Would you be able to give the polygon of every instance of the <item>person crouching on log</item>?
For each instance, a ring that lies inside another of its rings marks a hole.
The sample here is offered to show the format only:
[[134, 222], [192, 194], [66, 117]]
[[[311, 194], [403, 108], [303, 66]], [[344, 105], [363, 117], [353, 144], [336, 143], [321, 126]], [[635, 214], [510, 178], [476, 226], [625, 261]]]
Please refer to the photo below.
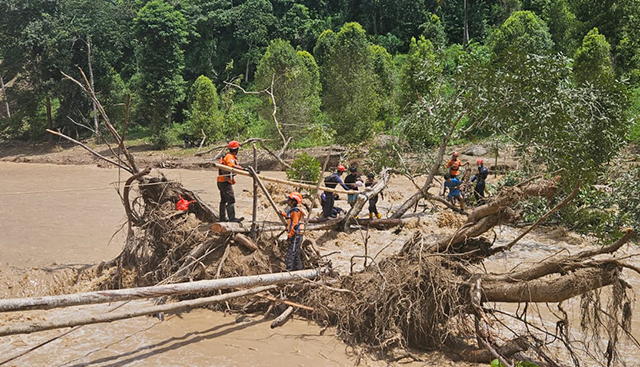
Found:
[[280, 212], [287, 219], [288, 243], [288, 248], [285, 260], [286, 270], [289, 271], [302, 270], [303, 268], [301, 257], [301, 246], [303, 239], [304, 221], [305, 213], [298, 207], [302, 202], [302, 195], [297, 192], [292, 192], [287, 196], [288, 200], [288, 208], [286, 212]]
[[[245, 217], [236, 218], [235, 213], [235, 198], [233, 186], [236, 182], [234, 178], [234, 174], [225, 170], [219, 169], [217, 180], [217, 186], [220, 192], [220, 204], [219, 208], [220, 212], [220, 222], [230, 221], [233, 222], [241, 222]], [[229, 142], [228, 147], [229, 151], [225, 156], [220, 159], [220, 164], [239, 169], [245, 169], [237, 163], [237, 155], [240, 146], [237, 141], [234, 140]]]
[[448, 199], [455, 208], [455, 200], [458, 200], [460, 203], [460, 210], [464, 212], [464, 201], [462, 193], [460, 189], [461, 185], [461, 181], [456, 178], [452, 178], [451, 174], [445, 174], [444, 179], [445, 179], [444, 188], [442, 194], [443, 197], [447, 188], [449, 189]]

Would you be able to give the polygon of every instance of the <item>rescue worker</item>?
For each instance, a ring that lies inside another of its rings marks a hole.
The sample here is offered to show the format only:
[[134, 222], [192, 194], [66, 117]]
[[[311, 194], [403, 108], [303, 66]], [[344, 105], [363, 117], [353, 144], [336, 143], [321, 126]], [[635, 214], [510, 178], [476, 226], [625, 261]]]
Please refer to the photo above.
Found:
[[454, 207], [456, 198], [460, 203], [460, 209], [464, 212], [464, 201], [462, 193], [460, 189], [461, 183], [458, 179], [453, 177], [449, 174], [445, 174], [444, 179], [445, 179], [443, 191], [441, 195], [444, 196], [447, 188], [449, 189], [448, 199], [451, 203]]
[[[342, 180], [340, 176], [346, 171], [345, 167], [342, 165], [338, 165], [335, 172], [329, 176], [324, 179], [325, 186], [329, 188], [335, 188], [338, 184], [344, 189], [348, 191], [349, 189]], [[335, 200], [333, 192], [324, 191], [325, 199], [323, 203], [323, 218], [331, 218], [334, 210], [334, 204]]]
[[476, 185], [474, 189], [474, 196], [479, 205], [483, 205], [485, 203], [484, 198], [485, 186], [485, 182], [488, 176], [488, 168], [484, 166], [484, 162], [483, 159], [478, 159], [477, 162], [478, 173], [472, 176], [471, 181], [472, 182], [476, 181]]
[[452, 178], [457, 178], [458, 175], [462, 164], [458, 157], [459, 157], [459, 153], [456, 151], [454, 151], [451, 158], [446, 165], [446, 168], [450, 169], [449, 170], [449, 174], [450, 174]]
[[[237, 222], [243, 221], [244, 217], [236, 218], [235, 213], [235, 198], [233, 186], [236, 182], [234, 178], [234, 174], [225, 170], [219, 169], [217, 180], [217, 186], [220, 192], [220, 198], [219, 214], [221, 223], [222, 222], [226, 221]], [[229, 142], [228, 147], [229, 151], [225, 156], [220, 159], [219, 163], [237, 169], [245, 169], [237, 163], [237, 154], [240, 146], [237, 141], [234, 140]]]
[[[358, 190], [357, 182], [360, 177], [357, 171], [357, 167], [352, 165], [349, 169], [350, 173], [345, 177], [344, 182], [347, 187], [349, 187], [349, 190]], [[348, 204], [352, 207], [354, 206], [358, 198], [358, 194], [347, 194], [347, 200]]]
[[301, 257], [301, 246], [303, 238], [304, 222], [305, 213], [298, 207], [302, 202], [302, 195], [297, 192], [292, 192], [287, 196], [288, 200], [288, 206], [286, 210], [280, 213], [287, 219], [288, 241], [288, 247], [285, 262], [286, 270], [289, 271], [302, 270], [303, 268]]
[[[378, 195], [375, 195], [369, 198], [369, 219], [373, 219], [375, 215], [375, 217], [379, 219], [381, 218], [381, 214], [379, 213], [377, 209]], [[377, 183], [374, 181], [375, 175], [373, 172], [367, 173], [367, 179], [365, 183], [365, 187], [372, 187]], [[380, 192], [380, 196], [384, 199], [384, 196], [382, 192]]]

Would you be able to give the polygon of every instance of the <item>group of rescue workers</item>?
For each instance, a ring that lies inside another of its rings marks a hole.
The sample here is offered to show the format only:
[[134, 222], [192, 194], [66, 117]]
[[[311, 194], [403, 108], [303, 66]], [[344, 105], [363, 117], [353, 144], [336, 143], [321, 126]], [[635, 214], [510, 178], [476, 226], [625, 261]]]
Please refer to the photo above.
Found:
[[[301, 194], [297, 192], [292, 192], [287, 195], [287, 208], [280, 214], [287, 219], [288, 247], [285, 262], [287, 271], [301, 270], [303, 268], [301, 258], [301, 246], [303, 238], [305, 212], [299, 208], [303, 199]], [[348, 192], [347, 201], [352, 208], [356, 204], [358, 197], [360, 188], [373, 187], [376, 183], [374, 173], [367, 173], [364, 183], [356, 165], [351, 167], [343, 182], [341, 176], [347, 169], [342, 165], [338, 165], [335, 172], [324, 178], [324, 183], [327, 188], [334, 189], [339, 185]], [[220, 222], [241, 222], [244, 218], [235, 216], [235, 198], [233, 186], [236, 182], [233, 173], [219, 168], [217, 186], [220, 192]], [[460, 201], [460, 210], [464, 211], [463, 183], [458, 177], [463, 165], [459, 158], [458, 152], [453, 152], [452, 157], [445, 166], [450, 170], [444, 177], [442, 196], [449, 190], [448, 199], [454, 207], [456, 201]], [[471, 182], [475, 182], [474, 194], [476, 201], [480, 204], [484, 203], [485, 182], [489, 173], [482, 159], [476, 161], [478, 172], [471, 177]], [[322, 208], [322, 217], [326, 219], [337, 217], [342, 210], [334, 205], [338, 195], [331, 191], [324, 191], [321, 196]], [[237, 155], [241, 145], [235, 140], [228, 143], [228, 153], [221, 158], [219, 164], [246, 171], [238, 162]], [[377, 209], [378, 195], [368, 197], [369, 207], [369, 219], [382, 218]], [[384, 199], [383, 192], [379, 194]]]

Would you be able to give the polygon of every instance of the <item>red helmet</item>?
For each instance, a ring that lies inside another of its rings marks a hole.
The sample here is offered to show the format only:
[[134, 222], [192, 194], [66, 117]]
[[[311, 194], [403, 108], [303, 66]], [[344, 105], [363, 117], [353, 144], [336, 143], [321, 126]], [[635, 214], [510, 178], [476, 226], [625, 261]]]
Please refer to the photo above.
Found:
[[341, 172], [345, 172], [346, 170], [346, 168], [342, 165], [338, 165], [337, 167], [337, 171]]
[[478, 165], [483, 165], [484, 163], [483, 159], [478, 159], [477, 162]]
[[238, 141], [234, 140], [233, 140], [229, 142], [228, 147], [230, 149], [238, 149], [240, 146]]
[[292, 192], [288, 195], [288, 199], [290, 199], [294, 200], [299, 204], [301, 204], [302, 200], [302, 195], [298, 192]]
[[456, 151], [453, 152], [453, 157], [458, 157], [459, 155], [460, 154]]

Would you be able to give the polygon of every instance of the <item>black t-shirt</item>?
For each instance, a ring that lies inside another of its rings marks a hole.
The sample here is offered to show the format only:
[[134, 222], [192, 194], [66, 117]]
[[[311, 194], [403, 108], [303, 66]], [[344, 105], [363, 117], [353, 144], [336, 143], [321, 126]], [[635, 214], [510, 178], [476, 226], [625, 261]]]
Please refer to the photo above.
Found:
[[348, 187], [352, 189], [356, 189], [357, 188], [355, 184], [359, 176], [355, 173], [349, 173], [345, 178], [344, 182]]

